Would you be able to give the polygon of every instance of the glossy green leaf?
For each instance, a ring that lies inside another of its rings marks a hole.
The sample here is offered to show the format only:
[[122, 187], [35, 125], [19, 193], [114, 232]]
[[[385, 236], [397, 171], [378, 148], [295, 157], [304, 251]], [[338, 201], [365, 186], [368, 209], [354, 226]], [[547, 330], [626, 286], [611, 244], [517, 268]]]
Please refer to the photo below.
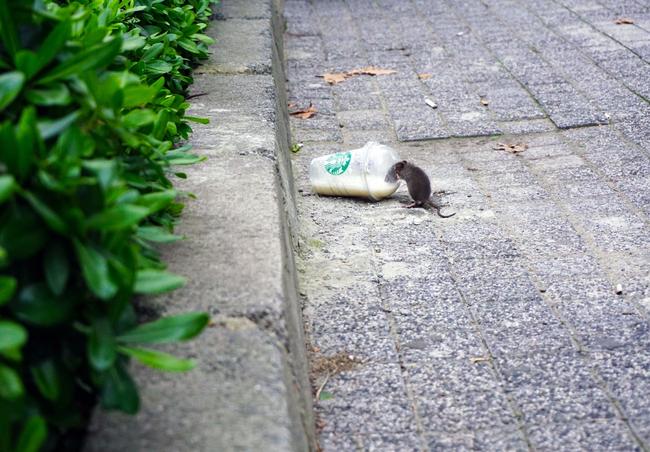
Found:
[[123, 40], [121, 51], [124, 52], [131, 51], [142, 48], [146, 43], [146, 39], [141, 36], [129, 36]]
[[0, 276], [0, 306], [8, 302], [13, 296], [16, 290], [17, 286], [17, 282], [15, 278], [7, 276]]
[[21, 380], [16, 371], [9, 367], [0, 363], [0, 399], [6, 399], [11, 400], [20, 397], [24, 392], [24, 388]]
[[139, 226], [137, 233], [138, 237], [151, 242], [162, 243], [171, 243], [175, 242], [184, 238], [183, 236], [176, 235], [171, 233], [160, 227], [150, 226]]
[[25, 94], [27, 100], [39, 106], [63, 106], [68, 105], [73, 101], [69, 90], [65, 84], [61, 83], [56, 84], [50, 84], [47, 88], [39, 89], [28, 89]]
[[45, 278], [50, 289], [55, 295], [61, 295], [63, 292], [67, 283], [70, 273], [70, 267], [64, 246], [59, 242], [52, 242], [46, 249], [43, 262], [44, 268]]
[[111, 279], [107, 259], [98, 251], [92, 247], [84, 245], [76, 239], [74, 244], [85, 281], [92, 292], [101, 299], [106, 300], [111, 298], [118, 292], [118, 287]]
[[16, 171], [19, 179], [22, 180], [28, 176], [35, 162], [35, 158], [42, 144], [37, 127], [36, 109], [31, 105], [23, 110], [15, 130], [15, 134], [17, 145], [17, 150], [14, 161]]
[[133, 329], [118, 336], [118, 341], [125, 343], [160, 343], [189, 340], [196, 336], [205, 328], [209, 321], [209, 316], [204, 313], [186, 313], [183, 314], [165, 317], [157, 320], [139, 325]]
[[88, 343], [88, 354], [91, 365], [97, 370], [102, 371], [107, 369], [112, 366], [115, 361], [117, 353], [115, 339], [108, 319], [98, 319], [93, 322], [93, 326], [90, 335]]
[[0, 203], [6, 201], [14, 192], [17, 187], [14, 177], [11, 175], [0, 175]]
[[148, 104], [154, 99], [159, 90], [154, 87], [142, 85], [137, 85], [133, 86], [128, 86], [123, 89], [123, 108], [131, 108]]
[[61, 391], [62, 380], [60, 371], [53, 360], [49, 360], [38, 363], [30, 368], [31, 374], [36, 385], [43, 397], [49, 400], [55, 400], [59, 398]]
[[134, 290], [135, 293], [144, 294], [157, 294], [167, 292], [181, 287], [185, 284], [186, 279], [180, 276], [162, 270], [146, 269], [137, 272]]
[[116, 230], [128, 228], [137, 224], [145, 218], [150, 212], [149, 208], [128, 204], [120, 204], [112, 207], [89, 218], [86, 223], [86, 227], [93, 229], [112, 230]]
[[163, 137], [167, 129], [167, 125], [169, 121], [171, 115], [169, 110], [165, 109], [159, 111], [157, 120], [156, 120], [152, 134], [155, 138], [159, 139], [163, 139]]
[[27, 332], [24, 327], [19, 324], [13, 322], [0, 320], [0, 350], [14, 349], [19, 348], [27, 342]]
[[118, 175], [117, 172], [117, 165], [115, 160], [97, 159], [92, 160], [86, 160], [83, 162], [83, 166], [95, 175], [100, 185], [105, 192], [116, 179]]
[[196, 123], [205, 124], [209, 124], [209, 122], [210, 122], [208, 118], [198, 117], [185, 115], [184, 118], [186, 120], [191, 121]]
[[80, 111], [75, 111], [55, 120], [47, 120], [39, 121], [38, 125], [38, 129], [42, 138], [45, 140], [49, 139], [60, 134], [77, 120], [80, 115]]
[[0, 36], [6, 50], [12, 58], [19, 49], [19, 42], [16, 30], [16, 25], [14, 16], [11, 12], [7, 1], [0, 1]]
[[182, 359], [166, 353], [150, 349], [126, 347], [123, 346], [119, 348], [120, 352], [124, 353], [134, 358], [138, 361], [150, 367], [161, 370], [166, 371], [182, 372], [190, 370], [194, 368], [197, 364], [192, 360]]
[[16, 69], [17, 69], [25, 75], [26, 79], [30, 79], [39, 69], [39, 63], [38, 56], [32, 51], [23, 49], [17, 52], [15, 56]]
[[177, 196], [177, 192], [174, 190], [165, 190], [146, 194], [140, 197], [137, 202], [139, 206], [140, 205], [148, 208], [150, 212], [155, 212], [161, 210], [174, 200]]
[[161, 75], [168, 73], [172, 71], [173, 67], [172, 65], [162, 60], [157, 60], [159, 61], [154, 61], [146, 64], [145, 66], [147, 71], [152, 74]]
[[123, 124], [128, 128], [138, 128], [153, 123], [156, 118], [155, 113], [150, 110], [146, 109], [137, 109], [130, 112], [122, 118]]
[[38, 70], [39, 71], [47, 65], [53, 60], [64, 45], [70, 33], [70, 22], [66, 20], [62, 20], [57, 24], [42, 43], [37, 52], [39, 64]]
[[164, 43], [155, 43], [148, 48], [144, 53], [141, 58], [143, 62], [148, 62], [152, 61], [159, 56], [164, 49]]
[[64, 79], [74, 75], [78, 75], [86, 71], [104, 67], [111, 63], [119, 52], [121, 47], [121, 38], [117, 37], [109, 41], [92, 46], [76, 54], [56, 67], [39, 80], [39, 83], [44, 84], [57, 80]]
[[19, 436], [15, 450], [15, 452], [39, 452], [47, 437], [47, 426], [45, 420], [39, 416], [31, 416], [24, 425], [22, 430]]
[[197, 46], [194, 42], [188, 39], [181, 39], [177, 42], [182, 48], [191, 53], [196, 54], [200, 54], [201, 52]]
[[0, 111], [4, 110], [19, 94], [25, 82], [25, 77], [23, 73], [17, 71], [13, 71], [0, 75]]
[[41, 217], [49, 227], [58, 232], [64, 234], [68, 231], [65, 223], [61, 217], [56, 212], [51, 209], [47, 203], [42, 201], [35, 195], [29, 192], [22, 192], [23, 196]]
[[31, 256], [41, 248], [46, 239], [45, 230], [33, 210], [27, 206], [22, 206], [16, 205], [14, 208], [9, 210], [9, 217], [0, 222], [0, 246], [6, 250], [12, 260], [26, 258]]
[[[76, 158], [87, 157], [91, 155], [96, 144], [88, 134], [83, 132], [78, 126], [74, 125], [64, 131], [57, 140], [53, 157], [57, 159]], [[94, 169], [93, 160], [85, 160], [83, 164], [85, 168]]]
[[132, 415], [137, 412], [139, 407], [139, 399], [136, 386], [129, 374], [119, 362], [113, 367], [106, 372], [106, 377], [101, 387], [101, 403], [104, 408], [109, 409], [118, 409]]
[[58, 298], [50, 291], [46, 284], [42, 283], [36, 283], [24, 287], [20, 290], [16, 299], [10, 304], [10, 308], [17, 317], [25, 322], [40, 326], [51, 326], [62, 323], [70, 318], [73, 308], [73, 300], [67, 297]]
[[171, 156], [166, 158], [167, 162], [171, 165], [192, 165], [206, 160], [206, 157], [202, 156], [186, 155], [184, 156]]

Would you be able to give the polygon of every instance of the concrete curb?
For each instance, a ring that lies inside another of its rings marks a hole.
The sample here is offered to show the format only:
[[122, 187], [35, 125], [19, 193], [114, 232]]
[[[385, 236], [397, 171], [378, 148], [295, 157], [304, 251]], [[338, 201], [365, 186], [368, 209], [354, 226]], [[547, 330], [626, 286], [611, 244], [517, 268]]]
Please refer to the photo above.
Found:
[[144, 310], [162, 314], [203, 310], [211, 313], [215, 324], [193, 342], [169, 347], [165, 350], [196, 358], [199, 364], [196, 370], [185, 374], [163, 374], [133, 365], [134, 376], [141, 390], [142, 408], [136, 417], [96, 411], [84, 451], [149, 451], [314, 450], [316, 446], [301, 315], [298, 298], [293, 251], [295, 240], [296, 211], [289, 153], [289, 135], [282, 42], [281, 0], [242, 0], [229, 2], [219, 7], [209, 32], [217, 41], [210, 60], [195, 71], [194, 93], [206, 93], [192, 100], [191, 114], [210, 118], [210, 125], [197, 126], [191, 141], [196, 151], [208, 157], [208, 162], [188, 169], [188, 179], [178, 184], [180, 189], [197, 194], [198, 200], [189, 202], [178, 231], [188, 239], [164, 250], [171, 271], [189, 276], [189, 284], [172, 295], [144, 301]]

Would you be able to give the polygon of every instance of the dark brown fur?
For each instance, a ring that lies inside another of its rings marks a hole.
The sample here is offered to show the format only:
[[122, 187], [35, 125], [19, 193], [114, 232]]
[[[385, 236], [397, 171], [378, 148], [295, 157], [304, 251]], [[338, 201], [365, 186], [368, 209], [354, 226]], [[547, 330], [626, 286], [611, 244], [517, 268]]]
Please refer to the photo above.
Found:
[[431, 186], [429, 178], [423, 170], [417, 166], [405, 160], [394, 164], [389, 170], [385, 178], [386, 182], [394, 182], [401, 179], [406, 182], [409, 193], [413, 200], [413, 203], [407, 206], [408, 208], [429, 206], [435, 209], [438, 215], [443, 218], [447, 218], [455, 215], [455, 213], [445, 216], [440, 213], [441, 205], [434, 203], [431, 199]]

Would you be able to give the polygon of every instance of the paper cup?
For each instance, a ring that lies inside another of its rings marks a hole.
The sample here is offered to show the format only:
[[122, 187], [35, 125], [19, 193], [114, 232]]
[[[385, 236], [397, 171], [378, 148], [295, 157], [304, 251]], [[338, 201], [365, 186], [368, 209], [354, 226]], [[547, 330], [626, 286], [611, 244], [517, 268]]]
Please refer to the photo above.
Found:
[[389, 196], [395, 192], [399, 186], [399, 181], [391, 183], [385, 181], [386, 174], [392, 165], [400, 160], [396, 152], [390, 147], [374, 142], [368, 142], [365, 146], [359, 149], [332, 154], [312, 159], [310, 166], [310, 179], [313, 191], [319, 194], [337, 196], [363, 197], [376, 201]]

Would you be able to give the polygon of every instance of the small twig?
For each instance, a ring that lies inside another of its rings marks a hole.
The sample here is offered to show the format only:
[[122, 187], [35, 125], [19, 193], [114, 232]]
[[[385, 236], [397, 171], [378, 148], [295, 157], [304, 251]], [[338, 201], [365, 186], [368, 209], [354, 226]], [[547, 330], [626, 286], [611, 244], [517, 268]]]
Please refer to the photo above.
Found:
[[319, 387], [316, 393], [315, 397], [316, 401], [320, 399], [320, 395], [329, 378], [331, 374], [330, 375], [329, 371], [321, 385]]
[[208, 94], [209, 93], [205, 92], [203, 93], [199, 93], [190, 95], [186, 97], [186, 101], [187, 100], [198, 97], [204, 96]]

